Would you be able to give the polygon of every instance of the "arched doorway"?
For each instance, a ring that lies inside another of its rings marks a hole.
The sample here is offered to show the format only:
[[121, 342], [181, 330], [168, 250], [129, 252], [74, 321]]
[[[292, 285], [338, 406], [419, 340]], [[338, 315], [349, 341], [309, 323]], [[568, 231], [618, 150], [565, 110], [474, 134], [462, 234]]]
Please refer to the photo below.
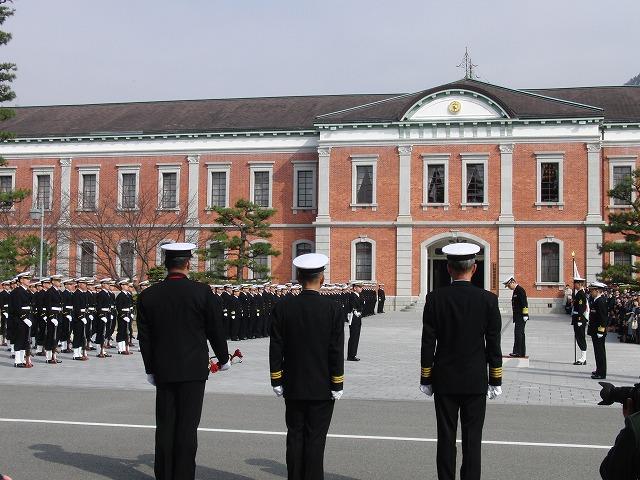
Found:
[[460, 232], [449, 232], [429, 238], [421, 243], [421, 296], [425, 296], [429, 292], [439, 287], [450, 284], [450, 278], [446, 266], [446, 257], [442, 252], [442, 247], [448, 244], [464, 242], [471, 243], [478, 245], [481, 249], [476, 260], [478, 267], [471, 281], [478, 287], [488, 289], [490, 284], [489, 277], [490, 253], [490, 245], [481, 238], [471, 234]]

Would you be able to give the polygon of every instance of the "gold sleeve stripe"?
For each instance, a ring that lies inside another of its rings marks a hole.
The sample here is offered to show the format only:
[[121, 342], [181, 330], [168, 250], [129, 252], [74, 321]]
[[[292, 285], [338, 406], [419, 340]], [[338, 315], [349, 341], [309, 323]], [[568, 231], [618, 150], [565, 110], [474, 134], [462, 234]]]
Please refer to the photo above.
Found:
[[283, 373], [282, 369], [281, 371], [275, 372], [273, 372], [269, 375], [271, 375], [271, 379], [278, 379], [282, 377]]
[[605, 332], [605, 328], [601, 326], [599, 327], [598, 328], [598, 332]]
[[421, 376], [425, 377], [429, 377], [431, 376], [431, 372], [432, 368], [430, 367], [428, 368], [422, 368], [421, 371]]
[[522, 312], [522, 313], [526, 315], [527, 313], [528, 315], [528, 307], [523, 307]]
[[334, 383], [343, 383], [344, 381], [344, 375], [340, 376], [332, 376], [331, 378], [331, 382]]

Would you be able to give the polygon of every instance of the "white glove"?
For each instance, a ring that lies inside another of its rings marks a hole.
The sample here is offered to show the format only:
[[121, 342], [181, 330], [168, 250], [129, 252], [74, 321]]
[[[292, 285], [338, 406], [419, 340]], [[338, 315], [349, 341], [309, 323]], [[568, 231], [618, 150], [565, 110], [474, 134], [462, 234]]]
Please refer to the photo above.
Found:
[[57, 327], [59, 323], [57, 319], [53, 318], [52, 317], [51, 322], [55, 327]]
[[32, 325], [32, 321], [28, 319], [24, 319], [23, 322], [29, 327], [33, 326]]
[[70, 323], [72, 320], [72, 316], [70, 315], [66, 315], [66, 317]]
[[93, 321], [94, 320], [94, 316], [91, 314], [89, 314], [88, 317], [90, 321]]
[[577, 322], [577, 326], [580, 327], [582, 326], [582, 322]]
[[231, 315], [231, 317], [234, 321], [236, 317], [235, 316], [235, 315]]
[[598, 338], [600, 339], [604, 337], [604, 334], [602, 334], [598, 333], [597, 335], [597, 339]]
[[48, 317], [47, 316], [43, 316], [42, 319], [45, 323], [46, 322], [48, 321]]
[[147, 382], [154, 386], [156, 386], [156, 384], [155, 379], [153, 374], [147, 374]]
[[219, 370], [221, 371], [225, 371], [230, 369], [231, 363], [229, 360], [228, 362], [223, 365], [220, 366]]
[[529, 318], [529, 316], [527, 315], [525, 316], [523, 316], [524, 323], [525, 322], [527, 322]]
[[283, 387], [281, 386], [277, 386], [272, 388], [277, 397], [279, 397], [283, 396]]
[[491, 400], [495, 399], [498, 396], [502, 394], [501, 386], [495, 386], [489, 385], [488, 388], [487, 397]]
[[123, 320], [127, 323], [130, 323], [131, 320], [130, 317], [126, 316], [124, 318], [123, 316]]
[[331, 391], [331, 393], [333, 400], [340, 400], [343, 394], [343, 390], [339, 390], [341, 391]]
[[82, 323], [86, 325], [87, 323], [87, 319], [84, 317], [83, 317], [80, 319]]
[[359, 317], [361, 316], [361, 312], [357, 311], [354, 310], [353, 313], [355, 316]]
[[8, 313], [6, 312], [2, 312], [2, 315], [6, 318], [8, 318]]
[[430, 397], [433, 395], [433, 389], [432, 385], [420, 385], [420, 391], [426, 395]]
[[103, 317], [105, 316], [101, 317], [100, 316], [100, 320], [104, 323], [106, 324], [108, 320], [107, 317]]

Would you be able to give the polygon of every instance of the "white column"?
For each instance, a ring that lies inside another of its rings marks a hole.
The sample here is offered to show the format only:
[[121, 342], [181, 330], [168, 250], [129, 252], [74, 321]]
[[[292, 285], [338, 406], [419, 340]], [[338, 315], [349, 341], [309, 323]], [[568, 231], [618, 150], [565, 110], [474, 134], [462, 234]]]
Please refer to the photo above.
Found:
[[411, 199], [410, 195], [411, 189], [411, 162], [412, 146], [398, 146], [399, 164], [399, 203], [398, 216], [396, 226], [396, 306], [410, 303], [412, 292], [412, 234]]
[[[504, 278], [510, 275], [518, 275], [515, 271], [515, 226], [513, 212], [513, 156], [514, 144], [503, 144], [499, 146], [500, 152], [500, 170], [501, 184], [500, 205], [501, 207], [498, 222], [498, 257], [499, 297], [504, 298], [511, 298], [511, 291], [502, 285]], [[492, 268], [489, 264], [484, 268]]]
[[316, 219], [314, 223], [315, 227], [315, 252], [325, 254], [330, 260], [329, 264], [325, 270], [325, 280], [330, 283], [331, 257], [331, 240], [329, 188], [330, 182], [330, 161], [331, 147], [318, 147], [318, 211]]
[[596, 281], [596, 274], [602, 272], [602, 257], [598, 250], [598, 245], [602, 244], [603, 240], [603, 234], [600, 228], [603, 223], [601, 212], [601, 205], [602, 201], [601, 192], [601, 146], [600, 142], [586, 144], [587, 152], [588, 180], [587, 190], [588, 200], [588, 211], [585, 222], [586, 248], [586, 277], [587, 282]]
[[[200, 225], [198, 212], [199, 198], [199, 167], [200, 155], [187, 155], [188, 169], [188, 203], [187, 207], [188, 215], [185, 227], [185, 241], [193, 243], [200, 247], [199, 243]], [[198, 258], [195, 253], [191, 262], [191, 270], [198, 271]]]
[[61, 167], [60, 204], [60, 215], [59, 224], [60, 228], [57, 233], [56, 244], [57, 244], [55, 273], [68, 275], [70, 268], [70, 231], [68, 227], [70, 226], [71, 190], [71, 177], [72, 157], [59, 158], [59, 163]]

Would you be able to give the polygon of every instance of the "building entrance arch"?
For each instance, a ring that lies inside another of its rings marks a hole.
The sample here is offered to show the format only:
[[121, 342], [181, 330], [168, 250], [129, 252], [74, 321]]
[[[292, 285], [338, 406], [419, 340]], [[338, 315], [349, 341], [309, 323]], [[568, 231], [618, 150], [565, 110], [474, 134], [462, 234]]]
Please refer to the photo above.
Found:
[[420, 295], [422, 299], [433, 289], [451, 283], [446, 267], [446, 257], [442, 252], [442, 247], [451, 243], [470, 243], [478, 245], [481, 249], [476, 260], [478, 267], [471, 282], [482, 288], [490, 290], [490, 271], [491, 259], [490, 244], [478, 236], [464, 232], [445, 232], [431, 237], [421, 242], [420, 247], [421, 256], [420, 271]]

